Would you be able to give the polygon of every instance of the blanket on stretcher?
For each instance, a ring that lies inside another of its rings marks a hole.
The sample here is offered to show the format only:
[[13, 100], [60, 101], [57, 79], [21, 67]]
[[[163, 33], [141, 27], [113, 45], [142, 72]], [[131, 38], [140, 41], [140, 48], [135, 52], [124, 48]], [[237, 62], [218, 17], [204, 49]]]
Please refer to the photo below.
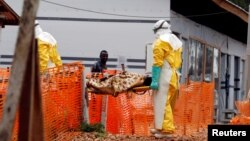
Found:
[[136, 73], [128, 72], [123, 72], [115, 75], [111, 75], [100, 79], [101, 78], [89, 78], [87, 81], [87, 88], [90, 89], [95, 89], [93, 90], [104, 94], [110, 94], [114, 96], [116, 96], [120, 93], [125, 92], [135, 87], [142, 86], [146, 77], [144, 75]]

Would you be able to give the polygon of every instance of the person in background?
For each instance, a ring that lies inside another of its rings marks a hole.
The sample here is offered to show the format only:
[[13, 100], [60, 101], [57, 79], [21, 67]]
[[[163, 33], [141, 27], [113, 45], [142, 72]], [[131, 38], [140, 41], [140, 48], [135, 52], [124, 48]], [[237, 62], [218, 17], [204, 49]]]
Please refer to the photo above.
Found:
[[181, 66], [182, 62], [182, 43], [180, 39], [173, 34], [170, 28], [171, 26], [166, 20], [160, 20], [155, 23], [153, 28], [156, 38], [153, 44], [153, 56], [152, 77], [152, 81], [150, 87], [153, 91], [155, 127], [154, 129], [150, 129], [150, 131], [156, 138], [171, 137], [174, 132], [175, 132], [175, 128], [173, 116], [173, 110], [175, 101], [178, 94], [179, 84], [179, 78], [180, 74], [179, 74], [178, 70]]
[[92, 72], [104, 72], [102, 71], [107, 70], [107, 67], [106, 63], [108, 59], [108, 52], [106, 50], [102, 50], [100, 53], [99, 57], [100, 57], [98, 61], [92, 66], [91, 71]]
[[45, 71], [50, 63], [54, 63], [54, 65], [58, 67], [62, 66], [62, 61], [60, 56], [57, 50], [57, 42], [53, 36], [50, 33], [46, 32], [43, 31], [38, 21], [36, 19], [35, 24], [35, 37], [37, 40], [38, 45], [39, 63], [40, 71], [41, 73], [45, 72]]

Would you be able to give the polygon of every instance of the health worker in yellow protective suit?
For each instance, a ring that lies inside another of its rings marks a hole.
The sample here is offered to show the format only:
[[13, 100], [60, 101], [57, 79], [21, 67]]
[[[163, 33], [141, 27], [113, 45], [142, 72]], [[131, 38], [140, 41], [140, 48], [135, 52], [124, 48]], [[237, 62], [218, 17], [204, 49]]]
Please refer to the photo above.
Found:
[[181, 66], [182, 60], [182, 43], [172, 32], [170, 28], [170, 24], [164, 20], [158, 20], [154, 25], [153, 29], [155, 34], [156, 34], [156, 38], [153, 44], [153, 56], [152, 77], [152, 81], [150, 86], [153, 91], [154, 107], [155, 129], [150, 129], [151, 133], [157, 138], [168, 137], [173, 135], [170, 134], [174, 133], [175, 129], [173, 115], [173, 107], [178, 93], [179, 85], [179, 78], [180, 74], [179, 74], [178, 70]]
[[39, 60], [40, 68], [40, 72], [42, 73], [49, 67], [47, 66], [51, 64], [49, 63], [54, 63], [54, 65], [58, 67], [63, 65], [62, 64], [61, 58], [57, 50], [57, 42], [53, 36], [49, 33], [48, 32], [44, 32], [39, 24], [39, 22], [37, 21], [35, 21], [35, 38], [37, 39], [38, 45]]

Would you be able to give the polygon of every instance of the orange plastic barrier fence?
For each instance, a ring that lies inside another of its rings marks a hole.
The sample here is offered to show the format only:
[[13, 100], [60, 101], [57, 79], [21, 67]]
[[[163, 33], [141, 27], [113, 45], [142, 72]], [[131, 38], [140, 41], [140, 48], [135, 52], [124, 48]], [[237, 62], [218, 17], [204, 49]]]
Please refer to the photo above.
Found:
[[2, 115], [3, 105], [5, 100], [7, 88], [8, 86], [8, 81], [10, 73], [10, 70], [7, 68], [8, 69], [4, 68], [0, 68], [0, 121], [2, 117]]
[[[118, 109], [117, 111], [118, 111], [117, 115], [119, 115], [119, 129], [118, 127], [119, 131], [117, 131], [121, 134], [125, 134], [130, 135], [132, 134], [132, 115], [131, 104], [126, 94], [123, 94], [119, 95], [116, 99], [116, 105]], [[107, 114], [113, 114], [111, 115], [109, 116], [117, 116], [112, 113], [108, 112], [110, 113]], [[109, 120], [108, 118], [107, 120]], [[121, 108], [123, 109], [120, 109]]]
[[141, 95], [135, 94], [133, 92], [131, 99], [130, 98], [131, 104], [132, 116], [133, 130], [134, 132], [132, 133], [136, 135], [149, 136], [150, 134], [149, 130], [154, 127], [154, 121], [153, 104], [152, 97], [151, 93], [152, 93], [151, 91], [147, 91], [145, 94]]
[[90, 101], [89, 104], [89, 112], [90, 118], [89, 120], [90, 124], [99, 123], [101, 122], [101, 118], [102, 104], [102, 99], [103, 95], [89, 94], [89, 98], [90, 96], [89, 101]]
[[246, 115], [244, 116], [250, 117], [250, 101], [248, 100], [244, 100], [246, 101], [236, 101], [235, 103], [238, 110], [239, 114]]
[[[83, 114], [82, 107], [82, 93], [83, 77], [83, 73], [84, 67], [78, 61], [73, 63], [65, 64], [60, 68], [49, 68], [45, 74], [41, 75], [40, 79], [42, 92], [41, 94], [44, 123], [45, 140], [48, 141], [54, 140], [61, 141], [66, 140], [59, 135], [62, 134], [73, 129], [74, 130], [79, 130], [80, 125], [82, 121], [82, 112]], [[3, 81], [0, 84], [1, 91], [0, 96], [0, 119], [2, 116], [2, 110], [5, 97], [7, 91], [7, 87], [9, 75], [9, 71], [6, 69], [0, 69], [0, 77], [2, 80], [7, 80], [6, 83]], [[13, 135], [13, 140], [16, 140], [18, 131], [18, 118], [16, 118], [14, 130]]]
[[[108, 106], [107, 111], [106, 130], [114, 134], [130, 134], [150, 136], [149, 129], [154, 127], [154, 116], [152, 98], [152, 92], [148, 91], [147, 93], [142, 95], [125, 93], [119, 94], [118, 97], [113, 97], [109, 95], [107, 105]], [[180, 94], [176, 102], [174, 110], [174, 117], [175, 123], [177, 127], [176, 134], [188, 135], [201, 130], [208, 127], [206, 126], [213, 123], [214, 87], [214, 83], [196, 82], [191, 82], [187, 85], [185, 84], [181, 85]], [[95, 122], [102, 122], [101, 116], [102, 110], [97, 108], [102, 106], [100, 106], [103, 100], [99, 100], [99, 104], [94, 104], [96, 100], [89, 100], [91, 107], [89, 110], [97, 109], [94, 114], [89, 111], [90, 115], [89, 116], [91, 122], [98, 117], [98, 121], [96, 119]], [[101, 99], [104, 95], [98, 95]], [[92, 94], [92, 98], [96, 96], [95, 94]]]
[[240, 125], [238, 124], [246, 125], [250, 125], [250, 102], [249, 100], [246, 100], [242, 101], [236, 101], [235, 103], [239, 113], [234, 117], [230, 120], [230, 124]]
[[[45, 74], [41, 75], [42, 101], [42, 108], [44, 115], [44, 119], [45, 137], [46, 141], [55, 140], [60, 141], [65, 139], [63, 135], [68, 131], [72, 129], [75, 130], [79, 129], [82, 119], [83, 108], [82, 99], [83, 73], [84, 67], [78, 62], [76, 63], [64, 64], [62, 68], [49, 68]], [[154, 127], [154, 116], [152, 98], [152, 92], [148, 90], [145, 94], [125, 93], [120, 94], [116, 97], [105, 95], [91, 94], [89, 101], [89, 113], [90, 123], [98, 123], [102, 121], [102, 113], [106, 113], [106, 130], [114, 134], [131, 134], [149, 136], [149, 129]], [[174, 118], [177, 129], [176, 134], [190, 134], [199, 130], [208, 126], [206, 125], [213, 123], [213, 111], [214, 83], [196, 82], [190, 82], [188, 85], [184, 84], [180, 86], [180, 94], [176, 102], [174, 112]], [[0, 119], [1, 121], [3, 105], [5, 100], [10, 72], [9, 69], [0, 69]], [[13, 138], [15, 141], [18, 131], [18, 119], [17, 117], [13, 133]], [[249, 112], [248, 110], [244, 110], [242, 104], [238, 104], [238, 108], [243, 110], [239, 110]], [[117, 73], [117, 71], [106, 71], [109, 73]], [[103, 102], [106, 102], [107, 109], [105, 108]], [[105, 96], [106, 101], [104, 99]]]
[[117, 116], [119, 112], [120, 109], [119, 108], [117, 105], [117, 97], [110, 96], [106, 96], [108, 97], [107, 104], [108, 102], [107, 107], [107, 114], [106, 127], [106, 131], [107, 131], [113, 134], [119, 134], [119, 116]]
[[190, 82], [190, 84], [186, 85], [181, 85], [180, 90], [180, 95], [175, 105], [174, 114], [175, 123], [177, 127], [177, 133], [186, 135], [189, 134], [199, 131], [204, 128], [207, 128], [207, 125], [213, 123], [213, 117], [214, 89], [214, 83], [196, 82]]

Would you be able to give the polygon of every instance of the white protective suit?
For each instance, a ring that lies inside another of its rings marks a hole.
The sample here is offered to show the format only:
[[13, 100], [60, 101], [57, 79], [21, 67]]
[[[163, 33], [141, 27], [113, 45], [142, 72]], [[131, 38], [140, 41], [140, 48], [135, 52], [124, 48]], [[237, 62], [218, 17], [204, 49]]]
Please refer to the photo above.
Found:
[[171, 32], [170, 25], [164, 20], [159, 20], [154, 26], [154, 30], [157, 37], [156, 38], [153, 44], [153, 68], [157, 68], [159, 71], [152, 73], [152, 80], [155, 74], [159, 73], [159, 78], [157, 81], [158, 84], [152, 88], [152, 82], [150, 87], [155, 90], [153, 95], [154, 101], [154, 109], [155, 125], [155, 129], [164, 133], [174, 133], [175, 129], [173, 115], [173, 108], [179, 88], [179, 75], [178, 70], [181, 66], [182, 60], [182, 42]]

